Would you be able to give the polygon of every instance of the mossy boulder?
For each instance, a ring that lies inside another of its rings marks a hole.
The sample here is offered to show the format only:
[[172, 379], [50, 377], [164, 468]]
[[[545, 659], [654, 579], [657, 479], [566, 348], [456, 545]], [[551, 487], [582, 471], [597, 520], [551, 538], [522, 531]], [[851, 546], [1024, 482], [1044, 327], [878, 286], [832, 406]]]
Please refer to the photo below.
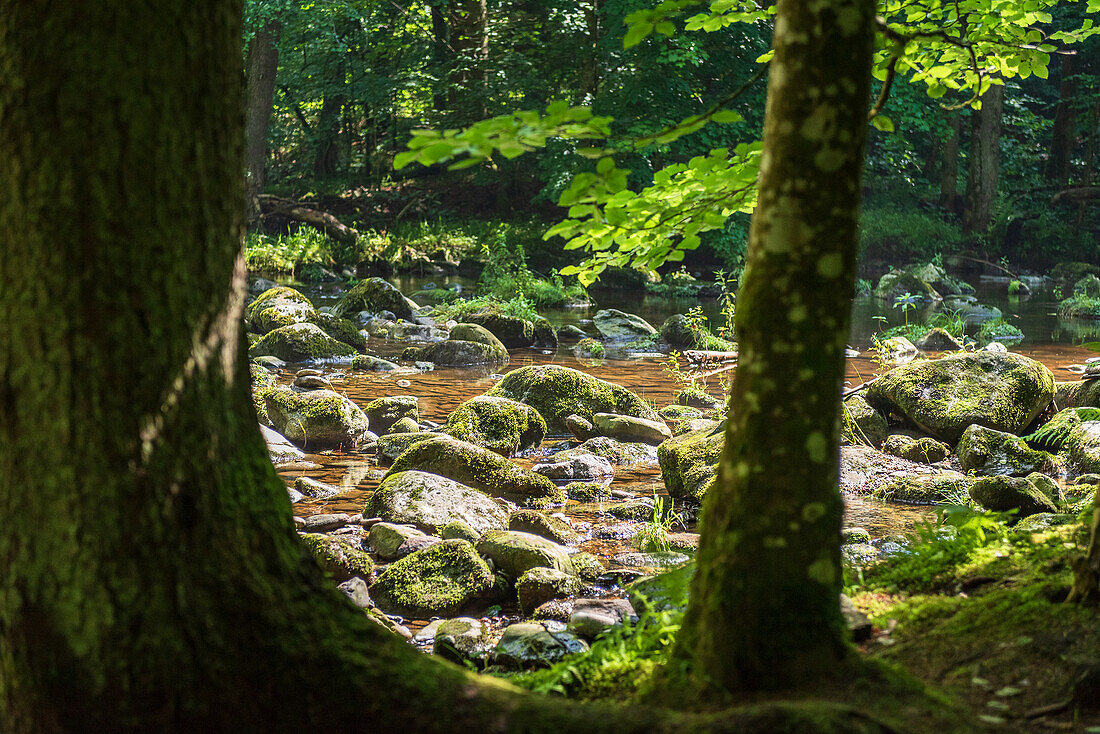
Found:
[[886, 419], [866, 401], [862, 395], [857, 394], [846, 399], [843, 404], [844, 410], [842, 418], [842, 437], [849, 443], [865, 443], [876, 448], [882, 445], [887, 436], [888, 426]]
[[980, 352], [969, 354], [952, 354], [937, 360], [922, 361], [903, 365], [882, 376], [868, 387], [866, 399], [879, 411], [897, 413], [909, 419], [924, 431], [950, 443], [955, 443], [969, 426], [975, 424], [1010, 433], [1019, 433], [1048, 405], [1054, 394], [1054, 379], [1050, 370], [1040, 363], [1022, 355], [1007, 353]]
[[388, 522], [410, 524], [434, 534], [449, 522], [461, 521], [479, 533], [507, 527], [508, 513], [488, 495], [448, 478], [421, 471], [406, 471], [386, 476], [367, 502], [363, 515], [379, 517]]
[[260, 294], [246, 307], [245, 316], [250, 322], [262, 310], [277, 302], [304, 304], [313, 310], [313, 305], [309, 298], [295, 289], [283, 286], [278, 286], [265, 290]]
[[564, 489], [569, 499], [583, 503], [605, 502], [612, 498], [611, 490], [609, 486], [605, 484], [594, 482], [589, 482], [577, 481], [565, 485]]
[[389, 310], [399, 319], [411, 320], [415, 317], [414, 306], [397, 288], [387, 281], [376, 276], [362, 281], [345, 294], [332, 310], [334, 315], [343, 318], [355, 317], [361, 311], [376, 313]]
[[585, 338], [574, 345], [571, 351], [577, 358], [596, 359], [601, 359], [605, 357], [607, 353], [607, 349], [603, 343], [597, 340], [589, 338]]
[[564, 497], [562, 490], [545, 477], [523, 468], [487, 449], [447, 436], [439, 435], [414, 443], [394, 461], [387, 476], [410, 470], [418, 470], [439, 474], [489, 494], [529, 504], [544, 505], [562, 501]]
[[635, 442], [623, 442], [616, 439], [604, 436], [596, 436], [585, 441], [576, 447], [557, 452], [549, 458], [554, 461], [563, 461], [580, 455], [589, 454], [604, 458], [612, 465], [622, 466], [643, 463], [653, 463], [657, 461], [656, 452], [652, 445]]
[[503, 668], [515, 670], [550, 666], [568, 654], [582, 652], [588, 649], [588, 644], [572, 633], [564, 630], [564, 625], [550, 621], [519, 623], [508, 626], [490, 656], [490, 662]]
[[367, 416], [349, 399], [332, 391], [320, 390], [298, 393], [285, 389], [268, 390], [264, 396], [266, 411], [277, 431], [293, 442], [304, 447], [319, 448], [341, 445], [354, 446], [367, 437], [369, 426]]
[[902, 478], [887, 482], [874, 490], [873, 495], [879, 498], [909, 504], [954, 504], [967, 496], [970, 487], [976, 480], [956, 472], [941, 473]]
[[312, 323], [317, 313], [313, 305], [307, 300], [303, 301], [280, 298], [267, 299], [258, 309], [250, 310], [252, 314], [248, 321], [249, 330], [258, 334], [265, 334], [277, 328], [300, 323]]
[[1085, 421], [1072, 430], [1066, 442], [1068, 453], [1067, 461], [1071, 471], [1075, 475], [1091, 474], [1100, 473], [1100, 421]]
[[629, 342], [656, 334], [658, 330], [639, 316], [614, 309], [604, 309], [597, 312], [593, 319], [594, 325], [604, 339], [610, 342]]
[[676, 314], [666, 319], [662, 324], [659, 331], [662, 339], [674, 350], [697, 349], [697, 339], [695, 330], [691, 329], [687, 318], [682, 314]]
[[464, 322], [480, 325], [493, 334], [506, 348], [517, 348], [533, 346], [535, 339], [535, 330], [532, 322], [519, 317], [507, 315], [492, 307], [487, 307], [464, 317]]
[[399, 557], [401, 548], [407, 541], [427, 537], [423, 531], [410, 524], [404, 524], [393, 522], [379, 522], [372, 525], [369, 532], [369, 544], [372, 550], [383, 559], [392, 560]]
[[355, 348], [331, 337], [315, 324], [309, 323], [300, 323], [274, 329], [266, 334], [249, 349], [250, 356], [272, 355], [289, 362], [330, 359], [336, 357], [350, 356], [356, 353]]
[[393, 563], [384, 570], [370, 588], [370, 594], [379, 608], [389, 613], [424, 619], [436, 616], [453, 616], [473, 607], [494, 589], [494, 574], [468, 541], [456, 540], [445, 540], [438, 544], [415, 552]]
[[469, 323], [459, 323], [450, 330], [449, 335], [450, 340], [466, 341], [484, 344], [501, 349], [505, 349], [505, 345], [494, 335], [486, 328], [477, 324]]
[[508, 363], [509, 357], [507, 350], [500, 347], [482, 343], [458, 340], [447, 340], [421, 347], [409, 347], [402, 352], [401, 359], [408, 361], [427, 361], [443, 366], [463, 367], [485, 365], [501, 366]]
[[576, 543], [583, 539], [581, 535], [575, 531], [567, 521], [559, 517], [549, 516], [533, 510], [518, 510], [509, 514], [507, 522], [507, 529], [534, 534], [564, 545]]
[[407, 433], [391, 433], [379, 436], [376, 447], [376, 451], [379, 461], [383, 463], [394, 461], [414, 443], [440, 435], [436, 433], [420, 431]]
[[366, 349], [367, 339], [351, 321], [345, 318], [338, 317], [329, 313], [316, 312], [311, 321], [331, 337], [360, 351]]
[[921, 300], [932, 301], [942, 300], [942, 296], [932, 285], [907, 268], [888, 272], [881, 277], [873, 293], [874, 297], [893, 305], [896, 299], [907, 295], [914, 296]]
[[420, 428], [418, 422], [411, 417], [407, 416], [401, 418], [392, 425], [387, 432], [389, 434], [394, 434], [398, 433], [402, 434], [419, 432]]
[[556, 365], [525, 366], [510, 372], [486, 394], [515, 400], [534, 407], [546, 421], [548, 431], [559, 434], [568, 432], [565, 422], [567, 416], [575, 414], [590, 421], [594, 413], [604, 412], [655, 420], [660, 418], [653, 409], [636, 395], [625, 388], [570, 368]]
[[1034, 471], [1041, 471], [1053, 467], [1053, 457], [1049, 454], [1028, 447], [1024, 440], [1011, 434], [987, 428], [980, 425], [971, 425], [963, 434], [956, 448], [956, 454], [964, 471], [981, 475], [1005, 475], [1024, 476]]
[[964, 348], [963, 346], [957, 339], [944, 329], [940, 327], [935, 327], [914, 342], [914, 346], [921, 351], [926, 352], [958, 351]]
[[1086, 380], [1058, 383], [1058, 391], [1055, 401], [1058, 405], [1063, 405], [1069, 407], [1100, 407], [1100, 379], [1090, 379]]
[[526, 532], [508, 530], [487, 532], [479, 541], [476, 546], [478, 553], [492, 561], [496, 569], [510, 579], [516, 579], [531, 568], [546, 567], [570, 574], [574, 573], [568, 550], [563, 546], [546, 538]]
[[577, 576], [548, 567], [535, 567], [525, 572], [517, 579], [516, 590], [522, 613], [529, 615], [540, 605], [553, 599], [560, 599], [580, 593], [582, 582]]
[[445, 620], [438, 626], [433, 643], [433, 654], [456, 663], [462, 664], [468, 661], [480, 664], [493, 649], [489, 627], [480, 620], [468, 617], [460, 617]]
[[915, 462], [931, 464], [943, 461], [952, 452], [949, 446], [931, 437], [924, 437], [916, 438], [902, 434], [895, 434], [887, 437], [882, 446], [882, 452]]
[[542, 316], [537, 316], [533, 323], [534, 331], [534, 338], [533, 347], [553, 350], [558, 347], [558, 338], [553, 326], [548, 319]]
[[456, 438], [491, 450], [506, 456], [538, 446], [546, 434], [546, 425], [541, 415], [529, 405], [505, 398], [486, 395], [481, 395], [465, 402], [450, 415], [442, 431]]
[[1088, 275], [1100, 276], [1100, 266], [1083, 262], [1060, 262], [1049, 272], [1049, 277], [1062, 287], [1062, 291], [1067, 291], [1082, 278]]
[[948, 274], [943, 267], [930, 263], [910, 265], [906, 270], [909, 274], [932, 286], [941, 296], [974, 294], [975, 288], [969, 284]]
[[408, 417], [415, 421], [419, 419], [418, 398], [409, 395], [380, 398], [372, 401], [362, 407], [369, 420], [372, 430], [379, 434], [389, 433], [391, 427], [401, 419]]
[[989, 476], [976, 481], [970, 488], [970, 498], [986, 509], [998, 512], [1017, 510], [1019, 518], [1039, 513], [1058, 513], [1057, 505], [1029, 480], [1023, 477], [1001, 476]]
[[346, 537], [312, 533], [299, 536], [303, 544], [323, 571], [340, 583], [354, 577], [369, 578], [374, 568], [373, 562], [365, 551], [356, 542]]
[[548, 461], [538, 463], [533, 467], [533, 471], [554, 480], [563, 481], [589, 481], [614, 476], [614, 470], [610, 462], [605, 458], [591, 453], [573, 449], [554, 456]]
[[352, 360], [350, 365], [352, 369], [359, 370], [383, 372], [398, 371], [403, 369], [397, 364], [375, 356], [369, 355], [355, 355]]
[[685, 476], [693, 471], [706, 473], [709, 468], [717, 465], [724, 443], [724, 430], [705, 429], [674, 437], [662, 443], [657, 450], [658, 459], [663, 479], [669, 495], [674, 498], [686, 498], [701, 501], [706, 482], [701, 486], [691, 486], [698, 484], [698, 477], [694, 477], [697, 481], [685, 483]]
[[665, 440], [672, 437], [672, 432], [662, 420], [650, 420], [629, 416], [624, 416], [611, 413], [596, 413], [591, 417], [595, 429], [600, 435], [613, 438], [619, 441], [645, 443], [651, 445], [658, 445]]

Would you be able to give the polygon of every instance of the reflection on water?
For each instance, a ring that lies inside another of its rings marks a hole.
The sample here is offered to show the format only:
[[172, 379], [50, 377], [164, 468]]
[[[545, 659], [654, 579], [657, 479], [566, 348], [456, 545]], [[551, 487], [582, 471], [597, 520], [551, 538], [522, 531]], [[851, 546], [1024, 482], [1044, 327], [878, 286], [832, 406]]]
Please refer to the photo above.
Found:
[[[345, 371], [330, 367], [325, 370], [335, 389], [361, 405], [377, 398], [398, 395], [417, 395], [422, 419], [441, 424], [463, 402], [488, 390], [499, 378], [482, 369], [439, 368], [434, 371], [401, 376]], [[1093, 356], [1088, 350], [1071, 344], [1089, 333], [1088, 324], [1069, 328], [1055, 317], [1056, 303], [1037, 297], [1024, 301], [981, 295], [981, 301], [1002, 308], [1006, 319], [1018, 324], [1027, 335], [1023, 343], [1012, 349], [1047, 364], [1058, 380], [1078, 379], [1067, 367]], [[529, 365], [561, 364], [625, 386], [657, 408], [670, 404], [681, 386], [663, 371], [660, 358], [588, 360], [576, 357], [564, 346], [552, 354], [525, 348], [510, 351], [511, 361], [501, 372]], [[287, 469], [281, 472], [287, 480], [302, 474], [339, 487], [344, 493], [334, 499], [296, 504], [296, 513], [361, 512], [368, 494], [377, 486], [385, 469], [372, 462], [374, 457], [335, 449], [307, 457], [320, 466], [316, 469]], [[900, 506], [857, 497], [847, 497], [846, 524], [864, 527], [875, 537], [911, 530], [913, 525], [929, 518], [931, 509]], [[602, 295], [600, 305], [637, 313], [656, 325], [674, 313], [682, 313], [697, 302], [652, 298], [635, 294]], [[855, 304], [850, 344], [859, 350], [866, 350], [872, 333], [880, 327], [874, 316], [901, 317], [887, 305], [866, 300]], [[647, 496], [664, 491], [656, 465], [622, 470], [616, 475], [614, 487]], [[882, 369], [864, 353], [847, 361], [846, 384], [854, 387], [878, 374]], [[560, 309], [546, 314], [556, 326], [573, 323], [594, 334], [590, 321], [594, 309]], [[592, 506], [578, 507], [571, 504], [565, 510], [576, 522], [608, 523]], [[408, 344], [371, 339], [370, 352], [392, 359]], [[318, 305], [330, 304], [340, 295], [331, 287], [307, 291]], [[599, 540], [583, 547], [606, 554], [625, 542]], [[406, 292], [413, 291], [429, 279], [407, 278], [396, 283]], [[703, 309], [714, 319], [720, 310], [716, 300], [702, 301]], [[293, 365], [278, 376], [283, 385], [293, 380]], [[714, 397], [723, 397], [715, 378], [707, 387]], [[440, 287], [452, 282], [470, 283], [457, 278], [434, 279]], [[408, 387], [397, 386], [397, 379], [409, 380]], [[519, 463], [531, 465], [536, 459], [530, 456]], [[549, 438], [545, 444], [548, 452], [555, 440]]]

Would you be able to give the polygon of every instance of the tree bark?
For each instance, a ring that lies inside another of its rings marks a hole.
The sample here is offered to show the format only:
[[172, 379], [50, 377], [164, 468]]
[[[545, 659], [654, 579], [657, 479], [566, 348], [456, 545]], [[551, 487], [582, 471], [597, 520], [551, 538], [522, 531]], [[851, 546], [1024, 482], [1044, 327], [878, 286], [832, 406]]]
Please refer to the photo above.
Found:
[[448, 59], [453, 55], [453, 51], [450, 47], [450, 32], [446, 15], [441, 4], [437, 2], [430, 5], [430, 10], [432, 29], [432, 58], [434, 67], [439, 78], [433, 92], [433, 108], [438, 112], [445, 110], [447, 103], [447, 95], [444, 91], [447, 75]]
[[940, 172], [940, 206], [946, 209], [955, 210], [955, 201], [958, 193], [957, 184], [958, 174], [959, 140], [961, 129], [961, 116], [956, 112], [950, 112], [949, 117], [949, 131], [943, 145], [942, 165]]
[[728, 691], [783, 689], [835, 671], [848, 655], [847, 636], [839, 609], [841, 500], [837, 491], [840, 401], [851, 300], [854, 291], [858, 213], [869, 91], [874, 3], [869, 0], [830, 0], [814, 4], [785, 0], [779, 1], [765, 123], [758, 206], [752, 220], [748, 262], [738, 300], [737, 327], [740, 360], [730, 399], [726, 436], [716, 484], [705, 497], [698, 567], [673, 666], [685, 661], [697, 685]]
[[1052, 132], [1052, 137], [1044, 172], [1047, 179], [1055, 183], [1062, 183], [1069, 180], [1072, 172], [1071, 164], [1075, 138], [1076, 118], [1075, 107], [1077, 91], [1076, 64], [1076, 56], [1066, 55], [1061, 58], [1060, 72], [1059, 99], [1056, 109]]
[[486, 95], [486, 76], [485, 63], [488, 57], [487, 0], [453, 0], [450, 18], [451, 43], [454, 53], [454, 68], [451, 81], [449, 105], [464, 121], [473, 121], [487, 116]]
[[584, 6], [584, 12], [586, 31], [585, 45], [582, 58], [580, 86], [582, 104], [591, 104], [596, 98], [600, 81], [598, 43], [600, 39], [600, 0], [589, 0]]
[[1002, 85], [992, 85], [981, 98], [982, 106], [980, 110], [972, 111], [972, 125], [969, 167], [966, 191], [966, 207], [963, 219], [963, 233], [983, 233], [987, 231], [991, 222], [993, 204], [996, 198], [999, 176], [1000, 153], [999, 148], [1004, 101], [1004, 89]]
[[249, 47], [247, 59], [246, 112], [246, 192], [247, 222], [251, 225], [258, 219], [260, 212], [258, 197], [262, 194], [266, 160], [268, 126], [272, 109], [278, 61], [277, 45], [281, 32], [281, 24], [273, 21], [257, 31]]

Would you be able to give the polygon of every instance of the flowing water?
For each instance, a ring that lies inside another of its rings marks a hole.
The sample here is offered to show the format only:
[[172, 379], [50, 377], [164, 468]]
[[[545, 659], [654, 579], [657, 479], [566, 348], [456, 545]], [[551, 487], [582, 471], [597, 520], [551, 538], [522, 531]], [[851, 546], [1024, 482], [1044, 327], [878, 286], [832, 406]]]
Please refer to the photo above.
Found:
[[[421, 419], [441, 424], [463, 402], [488, 390], [500, 377], [484, 369], [439, 368], [425, 373], [395, 375], [355, 372], [332, 366], [323, 369], [336, 390], [360, 405], [384, 396], [417, 395]], [[1073, 342], [1097, 337], [1089, 332], [1096, 324], [1067, 324], [1056, 319], [1056, 302], [1048, 294], [1013, 300], [992, 290], [978, 293], [981, 302], [1001, 308], [1008, 320], [1021, 326], [1027, 338], [1011, 349], [1041, 361], [1053, 371], [1057, 380], [1078, 379], [1068, 366], [1081, 363], [1093, 353]], [[555, 352], [526, 349], [511, 349], [509, 363], [501, 373], [524, 366], [554, 363], [578, 369], [630, 389], [658, 408], [670, 404], [682, 386], [662, 369], [665, 355], [596, 360], [576, 358], [565, 344]], [[295, 512], [303, 515], [327, 512], [358, 513], [386, 470], [371, 456], [352, 451], [333, 450], [306, 456], [312, 467], [298, 463], [280, 468], [280, 474], [289, 481], [303, 475], [340, 487], [340, 496], [322, 501], [307, 500], [295, 505]], [[930, 508], [899, 505], [851, 495], [845, 497], [845, 525], [865, 527], [874, 538], [907, 531], [931, 515]], [[872, 336], [881, 326], [877, 315], [897, 324], [905, 317], [899, 311], [867, 299], [855, 303], [850, 345], [862, 353], [847, 360], [847, 385], [856, 386], [884, 370], [867, 352]], [[601, 513], [601, 506], [569, 504], [562, 510], [573, 522], [605, 530], [579, 548], [605, 557], [627, 549], [631, 530], [621, 522]], [[603, 294], [599, 307], [612, 307], [640, 315], [655, 324], [698, 303], [714, 322], [720, 307], [713, 299], [684, 301], [648, 297], [636, 294]], [[665, 493], [659, 470], [656, 464], [617, 469], [612, 488], [644, 496]], [[595, 309], [556, 309], [544, 313], [556, 326], [575, 324], [595, 335], [590, 319]], [[408, 343], [370, 339], [369, 352], [393, 359]], [[318, 306], [334, 303], [339, 294], [331, 285], [304, 289]], [[566, 437], [548, 437], [541, 448], [517, 461], [529, 467]], [[394, 283], [406, 293], [417, 290], [426, 280], [407, 278]], [[290, 384], [298, 365], [290, 365], [276, 375], [281, 384]], [[718, 398], [723, 392], [716, 378], [709, 379], [708, 391]], [[441, 287], [459, 279], [435, 279]]]

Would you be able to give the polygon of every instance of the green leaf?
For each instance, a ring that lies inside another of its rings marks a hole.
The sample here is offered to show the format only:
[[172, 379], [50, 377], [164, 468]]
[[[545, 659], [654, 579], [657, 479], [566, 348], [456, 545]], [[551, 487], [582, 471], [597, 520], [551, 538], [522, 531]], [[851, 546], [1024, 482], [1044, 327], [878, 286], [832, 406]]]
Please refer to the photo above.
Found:
[[871, 121], [872, 125], [878, 130], [886, 132], [895, 132], [895, 127], [891, 119], [882, 115], [876, 115]]
[[738, 113], [732, 110], [717, 110], [711, 117], [711, 121], [719, 123], [734, 123], [742, 121], [744, 118]]
[[640, 22], [630, 27], [624, 37], [623, 44], [624, 48], [631, 48], [639, 43], [653, 31], [653, 24], [650, 22]]

